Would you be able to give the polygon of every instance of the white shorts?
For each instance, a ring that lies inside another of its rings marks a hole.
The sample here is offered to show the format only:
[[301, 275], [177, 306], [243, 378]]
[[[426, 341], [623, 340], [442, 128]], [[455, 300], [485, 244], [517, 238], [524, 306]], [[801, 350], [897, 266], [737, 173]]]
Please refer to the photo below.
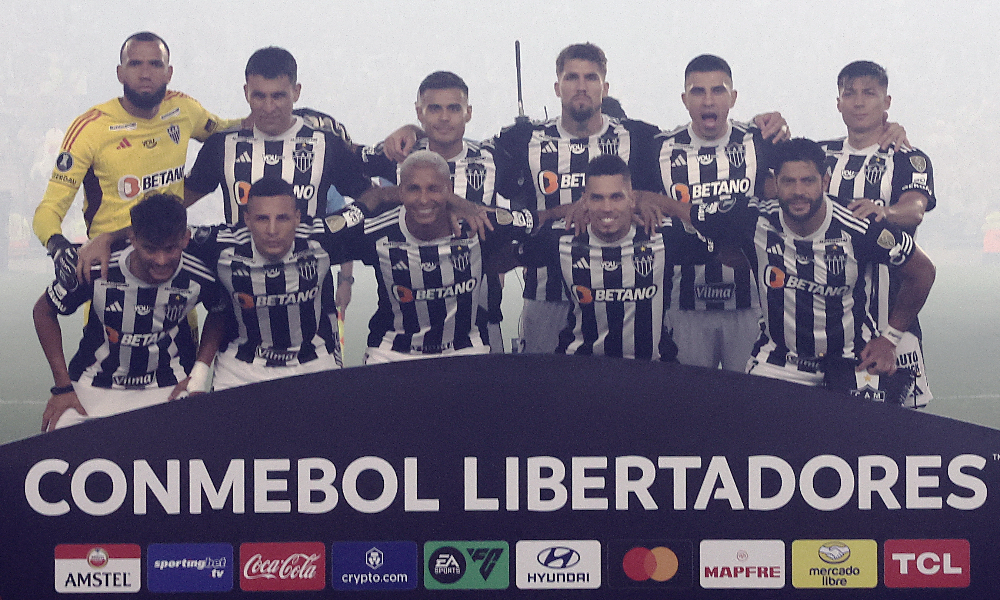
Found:
[[933, 396], [927, 382], [926, 371], [920, 342], [915, 335], [909, 332], [905, 332], [896, 348], [896, 366], [900, 368], [909, 367], [914, 369], [916, 373], [916, 378], [913, 392], [902, 402], [904, 406], [912, 408], [921, 408], [927, 405]]
[[492, 352], [489, 346], [475, 346], [458, 350], [435, 354], [413, 353], [405, 353], [373, 347], [368, 347], [364, 359], [364, 365], [384, 364], [394, 362], [418, 360], [484, 354]]
[[667, 310], [664, 319], [664, 330], [669, 332], [678, 349], [678, 361], [682, 364], [716, 369], [721, 363], [723, 369], [738, 372], [745, 372], [748, 358], [751, 356], [754, 344], [760, 336], [760, 312], [754, 308], [747, 309], [699, 311], [672, 309]]
[[519, 334], [523, 353], [532, 353], [553, 354], [558, 346], [560, 332], [567, 327], [567, 319], [573, 303], [566, 301], [556, 301], [552, 302], [524, 299], [519, 326]]
[[74, 409], [68, 409], [61, 415], [54, 428], [60, 428], [78, 424], [90, 419], [105, 417], [167, 402], [174, 386], [134, 390], [125, 390], [101, 388], [92, 386], [92, 380], [88, 378], [73, 383], [74, 390], [87, 415], [82, 415]]
[[244, 362], [227, 353], [217, 354], [213, 383], [213, 390], [222, 390], [258, 382], [341, 368], [333, 355], [324, 355], [304, 364], [289, 366], [275, 366], [271, 367]]

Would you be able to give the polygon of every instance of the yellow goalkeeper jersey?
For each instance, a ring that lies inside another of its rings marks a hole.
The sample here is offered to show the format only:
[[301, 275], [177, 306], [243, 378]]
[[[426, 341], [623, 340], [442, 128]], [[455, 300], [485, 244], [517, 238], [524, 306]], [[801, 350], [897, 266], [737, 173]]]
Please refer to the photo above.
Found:
[[207, 111], [194, 99], [180, 92], [168, 91], [157, 114], [151, 119], [138, 118], [128, 113], [117, 98], [92, 108], [75, 120], [66, 133], [44, 196], [34, 215], [33, 229], [44, 245], [52, 234], [61, 233], [61, 224], [80, 186], [84, 188], [84, 217], [89, 237], [123, 228], [130, 224], [130, 208], [148, 193], [173, 193], [182, 198], [185, 163], [189, 138], [205, 141], [214, 132], [239, 124], [239, 120], [222, 120]]

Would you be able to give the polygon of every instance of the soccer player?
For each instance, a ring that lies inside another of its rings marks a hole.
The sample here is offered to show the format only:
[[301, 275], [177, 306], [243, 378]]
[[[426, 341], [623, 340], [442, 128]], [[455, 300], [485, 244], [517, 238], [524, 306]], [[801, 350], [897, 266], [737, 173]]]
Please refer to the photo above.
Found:
[[[185, 379], [195, 360], [195, 349], [186, 315], [201, 301], [212, 313], [226, 309], [226, 302], [209, 267], [184, 251], [190, 238], [184, 209], [176, 196], [153, 194], [131, 208], [131, 245], [111, 255], [107, 276], [95, 275], [91, 282], [68, 290], [55, 280], [35, 304], [33, 314], [37, 334], [53, 374], [55, 384], [42, 418], [42, 432], [82, 422], [88, 418], [102, 417], [168, 401], [177, 384]], [[69, 315], [91, 300], [89, 318], [78, 350], [67, 368], [57, 314]]]
[[195, 230], [190, 250], [214, 268], [231, 301], [226, 321], [219, 315], [210, 315], [205, 324], [199, 358], [207, 364], [198, 371], [206, 372], [212, 357], [216, 357], [214, 388], [219, 390], [255, 382], [332, 369], [341, 368], [341, 353], [337, 324], [337, 315], [330, 266], [348, 260], [345, 242], [347, 231], [363, 226], [364, 213], [357, 205], [351, 205], [339, 214], [303, 222], [292, 184], [277, 177], [258, 180], [248, 189], [243, 224], [203, 227]]
[[[829, 184], [823, 149], [813, 141], [800, 138], [777, 146], [775, 161], [777, 200], [751, 199], [748, 204], [737, 203], [727, 210], [719, 204], [692, 205], [668, 199], [660, 200], [666, 213], [692, 225], [709, 239], [739, 238], [754, 267], [764, 316], [763, 329], [747, 368], [749, 373], [811, 385], [821, 385], [830, 362], [845, 359], [857, 362], [856, 371], [889, 375], [896, 370], [895, 348], [925, 302], [934, 279], [934, 266], [909, 235], [888, 222], [861, 220], [826, 194]], [[869, 312], [870, 273], [867, 268], [872, 262], [891, 265], [900, 279], [900, 292], [885, 326], [880, 330]]]
[[[847, 129], [847, 136], [821, 143], [827, 154], [827, 166], [831, 174], [828, 192], [851, 210], [856, 217], [890, 222], [913, 236], [925, 213], [936, 206], [931, 161], [921, 150], [882, 148], [879, 140], [891, 101], [888, 91], [888, 77], [884, 68], [871, 61], [855, 61], [844, 67], [837, 76], [838, 92], [837, 105]], [[925, 406], [932, 397], [927, 381], [922, 352], [921, 332], [918, 320], [914, 320], [897, 349], [897, 366], [914, 368], [919, 375], [913, 392], [905, 403], [910, 406]], [[880, 266], [873, 281], [875, 285], [872, 313], [882, 327], [898, 294], [898, 281], [887, 267]]]
[[294, 103], [299, 99], [301, 85], [297, 80], [297, 63], [289, 51], [275, 47], [265, 47], [253, 53], [246, 64], [244, 92], [249, 105], [254, 128], [222, 132], [209, 138], [201, 149], [184, 186], [185, 204], [189, 206], [221, 185], [226, 223], [235, 225], [241, 222], [251, 184], [262, 178], [280, 178], [291, 184], [298, 208], [306, 220], [326, 216], [326, 204], [331, 185], [342, 194], [356, 199], [370, 187], [370, 180], [362, 173], [360, 161], [347, 142], [346, 133], [342, 136], [325, 129], [306, 125], [303, 119], [314, 119], [293, 114]]
[[[545, 229], [522, 245], [521, 262], [531, 265], [549, 264], [549, 274], [559, 274], [572, 302], [572, 308], [560, 334], [556, 353], [595, 355], [669, 361], [675, 360], [676, 352], [668, 335], [662, 337], [665, 294], [664, 276], [669, 283], [669, 267], [671, 260], [662, 233], [657, 231], [650, 235], [633, 224], [635, 205], [629, 168], [621, 158], [612, 153], [596, 156], [587, 166], [585, 190], [581, 202], [586, 205], [590, 221], [586, 231], [578, 235]], [[687, 235], [703, 248], [698, 239]]]
[[[464, 138], [466, 124], [472, 119], [472, 106], [469, 102], [469, 88], [462, 78], [452, 72], [438, 71], [427, 76], [419, 85], [415, 105], [417, 118], [426, 136], [416, 142], [415, 150], [431, 150], [446, 159], [452, 178], [452, 191], [461, 198], [484, 205], [510, 208], [510, 200], [496, 191], [497, 172], [492, 152], [475, 142]], [[502, 320], [501, 305], [501, 279], [494, 269], [487, 269], [487, 275], [490, 279], [488, 305], [489, 339], [483, 341], [488, 343], [492, 352], [503, 352], [503, 344], [500, 325]], [[386, 156], [383, 143], [372, 149], [366, 148], [362, 155], [366, 166], [366, 174], [396, 183], [398, 176], [398, 164]]]
[[447, 200], [451, 193], [452, 179], [447, 160], [429, 149], [411, 153], [401, 165], [399, 176], [402, 205], [365, 219], [362, 261], [375, 269], [379, 299], [378, 308], [370, 323], [365, 364], [490, 352], [486, 342], [487, 315], [483, 309], [488, 292], [488, 279], [484, 278], [484, 264], [510, 240], [533, 230], [538, 217], [527, 210], [514, 211], [498, 208], [491, 214], [494, 231], [483, 240], [467, 229], [457, 236], [453, 233]]
[[93, 107], [74, 121], [66, 133], [46, 191], [34, 215], [33, 229], [55, 260], [57, 275], [70, 288], [75, 273], [76, 250], [62, 234], [61, 224], [79, 188], [84, 187], [84, 217], [89, 237], [117, 230], [129, 224], [129, 210], [144, 195], [155, 192], [182, 195], [184, 168], [189, 138], [205, 141], [217, 129], [239, 124], [239, 120], [223, 121], [207, 111], [195, 100], [179, 92], [166, 90], [173, 72], [167, 43], [151, 32], [140, 32], [127, 38], [121, 48], [117, 76], [123, 87], [123, 96]]
[[[766, 191], [774, 142], [765, 139], [756, 124], [737, 122], [727, 117], [737, 98], [730, 67], [721, 57], [705, 54], [692, 59], [685, 68], [682, 100], [691, 118], [689, 123], [657, 136], [654, 141], [654, 164], [646, 168], [654, 172], [657, 191], [697, 205], [715, 203], [723, 206], [736, 202], [745, 202], [749, 196], [772, 197]], [[685, 364], [743, 372], [752, 348], [759, 334], [760, 310], [748, 262], [728, 240], [712, 240], [720, 248], [705, 264], [674, 265], [669, 291], [667, 326], [678, 349], [678, 360]]]

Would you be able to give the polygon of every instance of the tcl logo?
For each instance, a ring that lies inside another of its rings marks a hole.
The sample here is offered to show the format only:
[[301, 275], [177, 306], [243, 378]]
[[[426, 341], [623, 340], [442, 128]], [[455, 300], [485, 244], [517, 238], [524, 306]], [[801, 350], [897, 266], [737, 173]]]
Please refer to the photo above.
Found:
[[292, 543], [252, 543], [242, 544], [240, 548], [241, 572], [241, 589], [245, 591], [318, 590], [325, 589], [325, 546], [318, 542]]
[[968, 587], [970, 583], [970, 546], [968, 540], [958, 540], [940, 539], [938, 540], [886, 540], [884, 550], [885, 586], [892, 588], [959, 588]]

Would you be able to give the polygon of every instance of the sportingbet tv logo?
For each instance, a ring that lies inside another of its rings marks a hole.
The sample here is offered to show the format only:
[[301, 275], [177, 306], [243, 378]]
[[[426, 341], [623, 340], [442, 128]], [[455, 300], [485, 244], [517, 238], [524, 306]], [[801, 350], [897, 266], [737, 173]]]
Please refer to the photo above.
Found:
[[431, 541], [424, 545], [424, 586], [429, 589], [506, 589], [509, 585], [509, 547], [505, 541]]

